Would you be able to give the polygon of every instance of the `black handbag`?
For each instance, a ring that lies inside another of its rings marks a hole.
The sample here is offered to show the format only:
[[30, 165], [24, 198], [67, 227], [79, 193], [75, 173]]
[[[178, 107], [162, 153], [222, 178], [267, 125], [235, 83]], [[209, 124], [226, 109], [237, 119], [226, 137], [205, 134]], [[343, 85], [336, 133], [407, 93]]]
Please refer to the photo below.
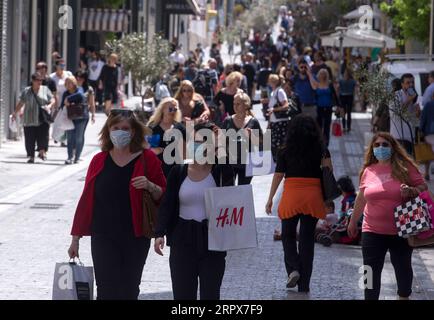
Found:
[[75, 120], [84, 118], [85, 112], [85, 105], [81, 103], [75, 104], [77, 103], [72, 103], [67, 106], [65, 106], [67, 110], [67, 115], [70, 120]]
[[[274, 112], [275, 117], [278, 119], [288, 119], [288, 120], [293, 117], [294, 117], [300, 113], [296, 106], [294, 101], [290, 98], [288, 98], [289, 107], [288, 109], [284, 111], [280, 111]], [[278, 96], [278, 92], [277, 90], [276, 96], [277, 104], [280, 108], [281, 105], [281, 101], [280, 103]]]
[[43, 108], [37, 96], [34, 92], [33, 89], [31, 89], [32, 93], [37, 104], [39, 109], [39, 120], [41, 123], [45, 123], [50, 124], [54, 122], [54, 120], [52, 116], [47, 110]]
[[321, 181], [323, 196], [325, 201], [332, 201], [341, 196], [341, 192], [339, 188], [333, 173], [331, 169], [328, 167], [322, 167], [322, 174]]

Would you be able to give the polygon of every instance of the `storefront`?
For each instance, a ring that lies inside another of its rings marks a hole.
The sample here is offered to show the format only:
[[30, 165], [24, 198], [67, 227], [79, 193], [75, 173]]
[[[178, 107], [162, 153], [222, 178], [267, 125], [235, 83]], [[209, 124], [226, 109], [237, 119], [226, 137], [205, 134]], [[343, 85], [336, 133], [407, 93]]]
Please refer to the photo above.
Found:
[[157, 32], [162, 32], [167, 39], [171, 41], [177, 39], [179, 44], [181, 44], [185, 54], [188, 48], [189, 40], [189, 35], [188, 35], [190, 16], [193, 15], [201, 15], [201, 11], [196, 0], [163, 0], [158, 2], [157, 15]]
[[68, 3], [69, 0], [2, 0], [0, 5], [1, 9], [0, 20], [1, 31], [0, 52], [1, 56], [0, 85], [0, 141], [6, 139], [9, 135], [6, 120], [16, 104], [21, 91], [29, 84], [31, 75], [35, 70], [36, 63], [40, 61], [46, 61], [48, 65], [52, 66], [52, 53], [56, 51], [66, 58], [68, 54], [68, 30], [61, 30], [59, 26], [59, 8]]

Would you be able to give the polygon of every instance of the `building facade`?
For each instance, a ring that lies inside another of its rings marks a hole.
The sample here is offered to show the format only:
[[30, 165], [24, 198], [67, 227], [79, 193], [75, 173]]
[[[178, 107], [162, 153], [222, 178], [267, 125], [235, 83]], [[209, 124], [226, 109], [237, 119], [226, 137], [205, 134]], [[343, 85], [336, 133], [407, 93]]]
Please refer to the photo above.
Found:
[[53, 65], [52, 56], [53, 52], [58, 52], [66, 61], [69, 71], [77, 71], [79, 64], [79, 50], [80, 46], [86, 47], [91, 45], [98, 50], [103, 49], [106, 38], [121, 37], [125, 34], [133, 32], [144, 32], [151, 37], [156, 33], [160, 33], [170, 40], [177, 36], [185, 51], [189, 49], [190, 41], [189, 31], [191, 27], [191, 17], [202, 14], [196, 0], [125, 0], [119, 9], [108, 8], [104, 0], [0, 0], [0, 6], [0, 123], [0, 143], [9, 137], [8, 123], [7, 119], [14, 109], [21, 91], [29, 84], [31, 75], [35, 70], [36, 63], [40, 61], [46, 61], [49, 67]]

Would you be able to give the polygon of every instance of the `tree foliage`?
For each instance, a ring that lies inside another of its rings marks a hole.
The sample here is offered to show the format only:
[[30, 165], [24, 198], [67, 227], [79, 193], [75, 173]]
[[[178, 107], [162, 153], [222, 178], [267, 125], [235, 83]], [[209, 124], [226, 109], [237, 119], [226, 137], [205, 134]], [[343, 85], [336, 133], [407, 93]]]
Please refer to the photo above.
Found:
[[381, 9], [389, 16], [390, 16], [395, 27], [399, 29], [402, 40], [412, 39], [416, 39], [427, 44], [429, 40], [430, 24], [430, 20], [431, 0], [394, 0], [392, 1], [381, 1]]
[[107, 42], [106, 47], [108, 52], [118, 54], [126, 72], [131, 72], [133, 80], [136, 82], [136, 88], [140, 91], [140, 95], [144, 96], [144, 87], [149, 86], [156, 81], [170, 69], [170, 63], [168, 58], [170, 54], [170, 43], [160, 35], [155, 35], [152, 39], [148, 39], [146, 35], [142, 33], [133, 33], [128, 35], [121, 39]]

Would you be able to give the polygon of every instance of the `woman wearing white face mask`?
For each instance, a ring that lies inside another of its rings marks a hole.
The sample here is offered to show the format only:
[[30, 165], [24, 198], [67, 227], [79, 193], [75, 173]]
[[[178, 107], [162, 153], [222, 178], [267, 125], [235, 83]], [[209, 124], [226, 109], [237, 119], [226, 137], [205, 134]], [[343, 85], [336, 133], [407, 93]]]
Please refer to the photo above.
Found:
[[149, 192], [156, 203], [160, 200], [165, 190], [166, 184], [160, 161], [151, 149], [145, 149], [146, 145], [144, 139], [145, 134], [149, 134], [150, 129], [143, 126], [130, 110], [112, 110], [105, 125], [101, 131], [100, 138], [102, 152], [95, 156], [89, 167], [83, 193], [78, 204], [71, 233], [73, 237], [71, 246], [68, 252], [70, 257], [74, 258], [79, 256], [79, 239], [84, 236], [91, 236], [91, 247], [96, 279], [98, 300], [137, 300], [139, 293], [139, 287], [144, 266], [150, 246], [150, 240], [145, 236], [143, 228], [143, 191]]
[[391, 261], [396, 275], [399, 297], [407, 299], [411, 295], [413, 275], [412, 264], [412, 250], [406, 239], [399, 237], [394, 219], [394, 209], [410, 198], [414, 198], [427, 189], [425, 182], [418, 169], [418, 165], [413, 161], [396, 139], [387, 133], [381, 132], [374, 135], [365, 157], [365, 163], [360, 175], [360, 191], [357, 196], [354, 209], [348, 229], [349, 236], [354, 238], [358, 235], [357, 224], [363, 213], [362, 242], [363, 264], [372, 268], [372, 278], [373, 287], [365, 289], [365, 300], [379, 300], [381, 285], [381, 275], [387, 250], [390, 252]]
[[[173, 293], [175, 300], [197, 300], [198, 280], [200, 280], [200, 300], [220, 300], [220, 290], [225, 270], [225, 262], [226, 252], [208, 251], [208, 231], [205, 204], [205, 189], [210, 188], [230, 186], [234, 185], [234, 173], [231, 165], [225, 165], [201, 163], [203, 159], [198, 158], [190, 165], [177, 165], [172, 168], [168, 177], [168, 188], [159, 208], [159, 218], [156, 230], [156, 238], [154, 248], [156, 254], [163, 255], [162, 250], [165, 244], [164, 236], [167, 236], [167, 245], [171, 247], [169, 260], [170, 264]], [[204, 138], [198, 132], [195, 137], [194, 149], [195, 155], [199, 156], [203, 154], [205, 159], [209, 156], [205, 153]], [[210, 123], [196, 125], [193, 131], [197, 132], [204, 130], [217, 130]], [[222, 146], [216, 149], [218, 155], [226, 156], [226, 149]]]

